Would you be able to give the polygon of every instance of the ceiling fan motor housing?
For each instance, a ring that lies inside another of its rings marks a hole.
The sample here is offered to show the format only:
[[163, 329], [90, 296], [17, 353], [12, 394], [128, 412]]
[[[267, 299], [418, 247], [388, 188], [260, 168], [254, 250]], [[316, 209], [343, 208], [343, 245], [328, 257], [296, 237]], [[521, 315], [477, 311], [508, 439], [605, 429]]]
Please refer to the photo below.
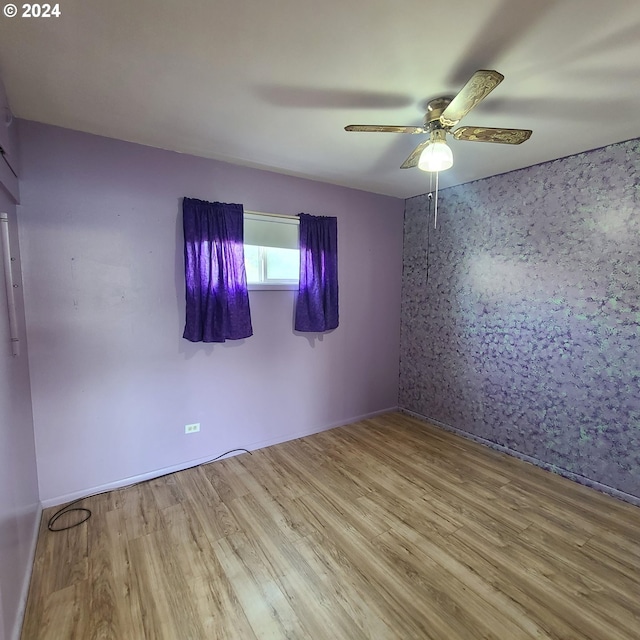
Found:
[[452, 97], [441, 97], [431, 100], [428, 104], [426, 113], [424, 117], [424, 124], [426, 129], [432, 129], [434, 124], [441, 126], [440, 119], [441, 115], [452, 100]]

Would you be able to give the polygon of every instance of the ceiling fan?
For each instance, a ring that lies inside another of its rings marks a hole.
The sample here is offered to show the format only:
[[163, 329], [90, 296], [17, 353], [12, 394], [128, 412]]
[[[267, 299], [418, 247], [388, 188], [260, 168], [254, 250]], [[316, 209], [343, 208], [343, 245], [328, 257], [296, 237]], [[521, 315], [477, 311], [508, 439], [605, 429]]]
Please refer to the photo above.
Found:
[[405, 133], [418, 134], [429, 134], [429, 138], [418, 145], [401, 166], [402, 170], [418, 166], [421, 170], [438, 172], [450, 168], [453, 164], [453, 155], [446, 141], [446, 135], [450, 134], [457, 140], [511, 144], [520, 144], [530, 138], [532, 130], [463, 126], [451, 131], [466, 114], [479, 104], [505, 77], [495, 70], [477, 70], [455, 97], [445, 96], [431, 100], [428, 104], [423, 126], [350, 125], [345, 127], [346, 131]]

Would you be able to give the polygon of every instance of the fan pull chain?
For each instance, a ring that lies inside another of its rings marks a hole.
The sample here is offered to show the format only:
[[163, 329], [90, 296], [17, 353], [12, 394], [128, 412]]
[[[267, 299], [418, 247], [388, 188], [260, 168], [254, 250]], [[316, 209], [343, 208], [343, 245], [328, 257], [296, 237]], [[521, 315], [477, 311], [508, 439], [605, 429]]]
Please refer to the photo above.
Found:
[[[429, 172], [429, 191], [428, 195], [429, 203], [435, 200], [434, 209], [434, 229], [437, 229], [437, 210], [438, 202], [439, 180], [439, 172], [433, 172]], [[433, 190], [433, 174], [435, 173], [436, 177], [435, 188], [435, 197]], [[429, 213], [430, 211], [430, 205], [429, 207]]]
[[[428, 193], [429, 201], [429, 212], [430, 214], [431, 207], [431, 203], [432, 203], [434, 199], [433, 186], [433, 173], [435, 172], [429, 172], [429, 195]], [[437, 194], [436, 192], [436, 196], [437, 198]]]
[[434, 220], [434, 229], [437, 229], [437, 225], [438, 205], [438, 201], [439, 179], [439, 172], [436, 172], [436, 186], [435, 197]]

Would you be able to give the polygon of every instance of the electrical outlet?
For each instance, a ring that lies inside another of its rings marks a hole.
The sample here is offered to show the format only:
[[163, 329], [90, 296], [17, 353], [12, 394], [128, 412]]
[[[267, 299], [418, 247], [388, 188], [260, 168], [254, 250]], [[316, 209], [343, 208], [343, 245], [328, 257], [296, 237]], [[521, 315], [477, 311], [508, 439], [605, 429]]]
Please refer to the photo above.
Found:
[[193, 423], [195, 424], [191, 424], [185, 425], [185, 434], [195, 433], [200, 431], [200, 423]]

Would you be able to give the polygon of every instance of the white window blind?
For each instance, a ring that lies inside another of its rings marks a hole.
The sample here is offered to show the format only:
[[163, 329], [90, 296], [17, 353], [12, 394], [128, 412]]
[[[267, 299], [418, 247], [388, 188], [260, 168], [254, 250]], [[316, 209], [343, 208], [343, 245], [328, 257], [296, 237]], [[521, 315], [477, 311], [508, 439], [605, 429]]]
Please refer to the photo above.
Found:
[[291, 216], [291, 220], [286, 219], [286, 216], [281, 216], [264, 214], [244, 213], [244, 243], [248, 245], [257, 246], [293, 249], [298, 249], [299, 221], [297, 217]]

